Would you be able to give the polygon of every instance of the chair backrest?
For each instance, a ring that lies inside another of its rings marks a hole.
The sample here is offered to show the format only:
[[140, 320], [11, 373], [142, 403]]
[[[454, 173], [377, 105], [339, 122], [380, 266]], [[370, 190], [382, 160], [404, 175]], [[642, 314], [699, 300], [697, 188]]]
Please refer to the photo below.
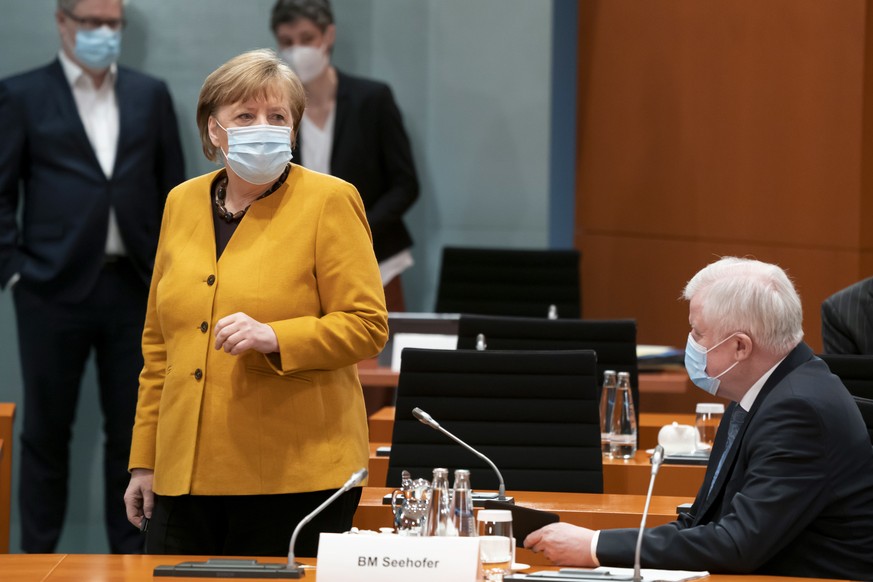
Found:
[[603, 371], [608, 369], [629, 372], [636, 414], [639, 415], [639, 384], [636, 345], [636, 320], [577, 320], [564, 319], [552, 320], [535, 318], [480, 316], [461, 314], [458, 327], [458, 349], [475, 349], [477, 334], [485, 335], [487, 349], [510, 350], [550, 350], [579, 349], [594, 350], [597, 355], [597, 384], [602, 385]]
[[868, 399], [873, 399], [873, 355], [852, 355], [820, 354], [819, 357], [825, 361], [833, 374], [839, 377], [852, 395]]
[[820, 354], [819, 357], [825, 361], [833, 374], [837, 375], [852, 395], [858, 405], [873, 443], [873, 355]]
[[581, 314], [580, 253], [576, 250], [531, 250], [446, 247], [443, 252], [435, 312], [443, 313], [461, 313], [539, 317], [546, 318], [550, 305], [556, 305], [559, 318], [579, 318]]
[[860, 410], [871, 439], [871, 444], [873, 444], [873, 399], [869, 399], [855, 396], [854, 399]]
[[397, 393], [396, 411], [387, 479], [388, 486], [400, 486], [402, 469], [408, 469], [412, 476], [430, 479], [434, 467], [471, 469], [474, 489], [497, 489], [499, 481], [485, 462], [441, 433], [419, 422], [411, 413], [416, 406], [430, 414], [441, 426], [491, 459], [500, 470], [509, 490], [581, 492], [601, 493], [603, 485], [595, 353], [587, 350], [543, 351], [505, 351], [429, 350], [406, 348], [403, 353]]

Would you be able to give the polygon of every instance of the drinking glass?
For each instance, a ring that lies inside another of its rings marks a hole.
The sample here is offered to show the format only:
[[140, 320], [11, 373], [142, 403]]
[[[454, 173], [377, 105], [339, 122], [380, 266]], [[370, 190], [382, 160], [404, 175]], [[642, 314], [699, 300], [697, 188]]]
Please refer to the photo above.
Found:
[[486, 535], [484, 536], [479, 536], [480, 552], [480, 559], [483, 572], [484, 580], [491, 582], [502, 582], [504, 575], [510, 573], [512, 560], [511, 538], [500, 535]]
[[[503, 575], [509, 573], [515, 557], [515, 542], [512, 527], [512, 511], [503, 509], [482, 509], [477, 513], [478, 533], [480, 540], [480, 554], [485, 580], [498, 581], [503, 579]], [[506, 542], [494, 541], [494, 538], [505, 538]]]
[[699, 448], [706, 450], [711, 450], [716, 432], [724, 414], [724, 405], [720, 403], [698, 403], [696, 406], [696, 425], [699, 436]]

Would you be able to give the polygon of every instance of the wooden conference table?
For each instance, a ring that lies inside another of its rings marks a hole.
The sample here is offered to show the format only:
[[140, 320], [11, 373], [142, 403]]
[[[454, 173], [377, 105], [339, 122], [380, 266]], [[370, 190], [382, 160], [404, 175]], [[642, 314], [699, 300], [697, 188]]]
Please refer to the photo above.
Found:
[[[650, 456], [644, 451], [638, 451], [635, 458], [627, 460], [611, 459], [603, 459], [604, 494], [645, 495], [648, 489], [651, 473]], [[652, 495], [662, 495], [694, 497], [703, 481], [706, 467], [702, 465], [687, 465], [663, 464], [660, 468]], [[368, 486], [373, 487], [388, 487], [387, 476], [389, 457], [376, 455], [376, 449], [381, 446], [390, 446], [390, 443], [371, 443], [370, 448]], [[418, 476], [428, 478], [423, 474]], [[395, 482], [392, 486], [399, 485]]]
[[[176, 564], [185, 561], [205, 561], [207, 557], [181, 556], [122, 555], [54, 554], [49, 555], [29, 554], [0, 555], [0, 575], [5, 582], [154, 582], [153, 571], [156, 566]], [[823, 579], [745, 575], [713, 575], [704, 579], [710, 582], [821, 582]], [[317, 569], [307, 570], [304, 581], [317, 582]], [[257, 558], [261, 562], [283, 563], [285, 558]], [[303, 558], [299, 562], [314, 565], [316, 560]], [[537, 570], [554, 569], [537, 566]], [[203, 580], [203, 578], [187, 578], [187, 580]], [[181, 577], [166, 580], [183, 580]]]
[[2, 442], [2, 454], [0, 454], [0, 553], [7, 553], [9, 549], [11, 502], [12, 466], [13, 456], [13, 428], [16, 405], [12, 403], [0, 403], [0, 442]]
[[[513, 496], [518, 505], [551, 512], [559, 515], [562, 522], [594, 529], [639, 527], [646, 495], [620, 495], [543, 492], [507, 491], [507, 495]], [[360, 529], [377, 531], [381, 528], [393, 526], [393, 515], [390, 505], [382, 503], [384, 496], [392, 492], [392, 488], [365, 487], [352, 524]], [[647, 526], [663, 525], [677, 518], [677, 506], [694, 501], [692, 497], [668, 496], [653, 496], [650, 504]], [[517, 553], [517, 561], [525, 563], [539, 565], [547, 563], [542, 555], [519, 549]]]
[[[547, 492], [507, 491], [507, 495], [513, 496], [517, 504], [558, 514], [564, 522], [596, 529], [628, 527], [638, 527], [645, 501], [645, 495], [624, 495]], [[357, 528], [378, 531], [380, 527], [393, 527], [393, 515], [390, 505], [383, 504], [383, 497], [394, 489], [379, 487], [365, 487], [353, 523]], [[677, 505], [693, 502], [693, 497], [673, 496], [652, 496], [647, 526], [661, 525], [677, 518]]]
[[[692, 413], [660, 413], [640, 412], [639, 417], [638, 437], [640, 449], [647, 449], [655, 447], [658, 443], [658, 434], [662, 427], [673, 422], [694, 426], [696, 414]], [[391, 443], [396, 410], [394, 406], [386, 406], [369, 415], [368, 420], [370, 443]]]

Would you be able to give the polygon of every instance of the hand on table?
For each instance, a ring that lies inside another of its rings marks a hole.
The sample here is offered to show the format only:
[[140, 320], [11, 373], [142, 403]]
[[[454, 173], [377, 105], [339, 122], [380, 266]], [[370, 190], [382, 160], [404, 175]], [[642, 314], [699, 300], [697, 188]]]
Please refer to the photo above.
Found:
[[565, 523], [553, 523], [531, 533], [524, 539], [524, 546], [532, 551], [540, 553], [555, 564], [566, 566], [593, 567], [598, 565], [592, 559], [591, 544], [595, 531]]

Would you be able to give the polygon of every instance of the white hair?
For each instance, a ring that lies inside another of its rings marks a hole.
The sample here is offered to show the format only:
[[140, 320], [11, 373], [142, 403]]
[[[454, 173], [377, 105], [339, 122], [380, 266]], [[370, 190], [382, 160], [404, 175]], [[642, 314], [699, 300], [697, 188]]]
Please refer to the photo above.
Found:
[[732, 257], [725, 257], [701, 269], [685, 286], [682, 297], [689, 301], [696, 296], [700, 302], [702, 316], [719, 337], [738, 331], [746, 332], [759, 346], [779, 354], [785, 354], [799, 344], [803, 337], [802, 322], [802, 304], [793, 284], [783, 269], [778, 266], [751, 259]]

